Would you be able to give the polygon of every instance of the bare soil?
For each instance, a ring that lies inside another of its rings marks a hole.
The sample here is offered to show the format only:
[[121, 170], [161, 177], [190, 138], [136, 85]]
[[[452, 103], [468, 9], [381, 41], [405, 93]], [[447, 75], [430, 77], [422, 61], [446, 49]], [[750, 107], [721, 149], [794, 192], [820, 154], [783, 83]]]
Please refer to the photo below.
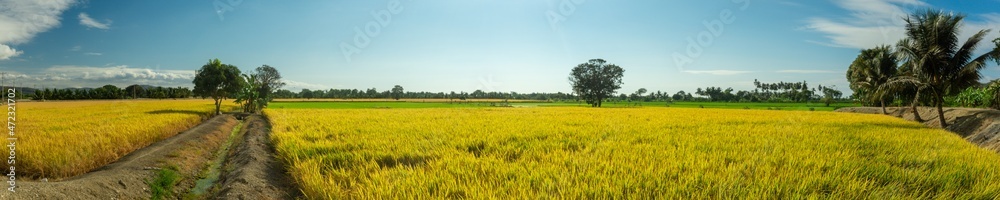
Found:
[[[943, 108], [945, 121], [948, 125], [944, 129], [955, 133], [968, 141], [981, 147], [987, 149], [1000, 153], [1000, 137], [997, 137], [1000, 132], [1000, 111], [989, 109], [963, 108]], [[918, 107], [918, 113], [923, 120], [922, 123], [930, 127], [941, 128], [936, 108], [932, 107]], [[915, 118], [910, 107], [886, 107], [888, 115], [899, 117], [908, 120], [915, 121]], [[852, 107], [837, 109], [836, 112], [846, 112], [876, 114], [882, 114], [882, 107]]]
[[[223, 114], [212, 118], [188, 130], [135, 151], [110, 164], [85, 174], [58, 181], [18, 180], [16, 192], [0, 191], [0, 199], [149, 199], [152, 194], [147, 182], [154, 179], [158, 171], [163, 168], [177, 169], [183, 178], [175, 186], [173, 198], [191, 198], [185, 196], [215, 156], [215, 152], [221, 149], [232, 131], [239, 123], [236, 116], [229, 114]], [[193, 198], [208, 199], [292, 199], [301, 196], [285, 169], [274, 155], [274, 149], [270, 146], [268, 122], [260, 116], [250, 115], [246, 119], [239, 138], [235, 141], [228, 154], [219, 180], [209, 194]]]
[[258, 115], [251, 115], [246, 117], [241, 140], [230, 153], [223, 167], [224, 171], [217, 186], [217, 190], [214, 199], [292, 199], [302, 196], [283, 165], [275, 156], [275, 151], [270, 141], [270, 125], [267, 120]]
[[6, 192], [0, 193], [0, 199], [147, 199], [152, 195], [146, 181], [152, 179], [158, 169], [164, 166], [164, 162], [169, 162], [173, 153], [181, 150], [186, 142], [198, 140], [214, 133], [229, 133], [238, 122], [230, 115], [221, 115], [210, 119], [203, 123], [170, 138], [165, 139], [133, 152], [110, 164], [88, 173], [57, 182], [27, 181], [17, 181], [16, 192]]

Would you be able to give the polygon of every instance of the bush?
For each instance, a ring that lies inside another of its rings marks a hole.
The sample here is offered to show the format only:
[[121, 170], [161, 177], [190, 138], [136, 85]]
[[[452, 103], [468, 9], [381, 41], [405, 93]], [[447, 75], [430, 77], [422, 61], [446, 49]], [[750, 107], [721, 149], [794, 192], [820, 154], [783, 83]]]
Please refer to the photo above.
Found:
[[991, 108], [1000, 110], [1000, 79], [996, 80], [995, 80], [987, 87], [986, 92], [987, 95], [991, 94], [992, 98], [987, 102], [987, 106]]
[[152, 194], [151, 199], [166, 199], [173, 196], [173, 186], [180, 182], [181, 178], [179, 174], [175, 169], [177, 167], [173, 166], [166, 169], [159, 170], [155, 179], [151, 181], [147, 182], [151, 190]]
[[988, 88], [981, 88], [971, 87], [964, 90], [960, 93], [952, 97], [946, 98], [946, 102], [948, 105], [966, 107], [986, 107], [992, 105], [992, 90]]

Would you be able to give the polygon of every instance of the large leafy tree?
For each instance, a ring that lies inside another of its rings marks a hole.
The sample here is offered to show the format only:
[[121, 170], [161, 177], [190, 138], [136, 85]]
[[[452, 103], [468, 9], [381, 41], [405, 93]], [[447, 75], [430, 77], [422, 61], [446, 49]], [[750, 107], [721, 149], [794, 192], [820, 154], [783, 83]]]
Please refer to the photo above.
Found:
[[869, 102], [878, 102], [882, 109], [883, 114], [886, 114], [886, 98], [887, 90], [878, 90], [892, 78], [897, 75], [898, 60], [892, 49], [888, 46], [879, 46], [875, 48], [862, 50], [861, 52], [849, 67], [847, 74], [847, 78], [850, 84], [850, 88], [855, 91], [860, 99]]
[[220, 108], [222, 100], [240, 91], [243, 83], [240, 70], [235, 66], [221, 63], [218, 59], [213, 59], [196, 71], [196, 75], [193, 81], [195, 85], [193, 91], [196, 95], [212, 97], [215, 102], [216, 110], [216, 114], [221, 114]]
[[620, 67], [616, 65], [607, 63], [604, 59], [592, 59], [585, 63], [580, 64], [571, 70], [569, 78], [573, 91], [593, 107], [600, 107], [603, 100], [613, 96], [617, 90], [621, 88], [623, 74], [624, 70]]
[[285, 85], [285, 84], [282, 80], [281, 74], [274, 68], [268, 65], [264, 65], [255, 69], [255, 75], [256, 77], [255, 81], [257, 84], [256, 90], [260, 98], [264, 100], [259, 106], [262, 108], [266, 107], [268, 102], [270, 102], [274, 97], [273, 93]]
[[300, 97], [308, 99], [313, 98], [313, 92], [311, 90], [303, 88], [299, 93]]
[[918, 87], [918, 91], [925, 91], [930, 92], [932, 103], [936, 108], [941, 127], [947, 127], [943, 112], [944, 97], [956, 94], [964, 89], [978, 84], [981, 77], [980, 70], [986, 66], [988, 59], [996, 59], [996, 49], [979, 56], [974, 55], [978, 45], [982, 41], [988, 30], [981, 30], [971, 36], [963, 43], [959, 41], [958, 34], [962, 25], [963, 15], [928, 10], [922, 12], [918, 12], [905, 19], [906, 38], [902, 39], [897, 45], [897, 49], [904, 60], [904, 68], [908, 68], [910, 73], [893, 79], [889, 84], [906, 84]]
[[391, 90], [391, 95], [393, 99], [398, 100], [401, 98], [404, 92], [404, 88], [399, 85], [395, 85]]
[[132, 98], [134, 99], [139, 98], [143, 98], [146, 91], [142, 86], [135, 84], [134, 84], [125, 88], [125, 92], [127, 93], [127, 98]]

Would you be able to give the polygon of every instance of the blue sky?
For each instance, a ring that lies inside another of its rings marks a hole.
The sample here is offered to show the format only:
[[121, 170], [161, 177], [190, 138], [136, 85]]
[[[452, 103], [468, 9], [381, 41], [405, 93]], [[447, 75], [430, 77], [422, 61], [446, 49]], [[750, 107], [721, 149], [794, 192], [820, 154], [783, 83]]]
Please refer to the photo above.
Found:
[[[398, 84], [410, 91], [467, 91], [570, 92], [567, 77], [571, 68], [590, 59], [601, 58], [625, 68], [624, 86], [620, 92], [629, 93], [639, 88], [672, 93], [682, 90], [690, 92], [699, 87], [716, 86], [751, 89], [754, 78], [764, 82], [807, 81], [812, 85], [834, 85], [850, 94], [843, 74], [860, 49], [895, 43], [902, 35], [902, 18], [913, 10], [940, 9], [967, 14], [963, 39], [978, 29], [991, 29], [989, 40], [1000, 36], [1000, 0], [947, 1], [943, 0], [825, 0], [807, 1], [771, 0], [677, 1], [647, 0], [625, 1], [595, 0], [474, 0], [271, 1], [257, 0], [187, 1], [183, 2], [147, 1], [0, 0], [0, 70], [18, 78], [20, 85], [40, 87], [97, 87], [109, 83], [122, 87], [135, 84], [190, 87], [194, 71], [214, 57], [247, 71], [265, 64], [278, 68], [288, 83], [285, 89], [374, 88], [386, 90]], [[983, 71], [987, 79], [1000, 78], [1000, 68], [993, 64]], [[982, 43], [982, 51], [994, 45]]]

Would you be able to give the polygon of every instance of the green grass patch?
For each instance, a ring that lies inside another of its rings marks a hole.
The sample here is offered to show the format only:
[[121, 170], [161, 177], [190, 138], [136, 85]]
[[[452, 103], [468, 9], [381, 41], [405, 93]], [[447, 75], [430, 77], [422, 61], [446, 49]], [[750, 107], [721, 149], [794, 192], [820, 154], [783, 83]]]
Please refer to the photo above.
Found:
[[363, 109], [368, 108], [372, 109], [397, 108], [446, 108], [469, 107], [480, 107], [489, 106], [491, 103], [465, 103], [429, 102], [425, 103], [421, 102], [270, 102], [267, 108], [288, 109]]
[[[737, 109], [768, 110], [775, 110], [826, 111], [832, 111], [838, 108], [847, 107], [852, 107], [859, 106], [849, 103], [835, 103], [828, 106], [822, 103], [813, 103], [809, 102], [797, 103], [768, 103], [746, 102], [606, 102], [601, 105], [604, 107], [633, 107], [637, 106], [646, 107], [668, 107], [691, 108]], [[555, 103], [516, 103], [512, 105], [519, 106], [557, 107], [589, 107], [590, 105], [585, 103], [567, 102], [557, 102]]]
[[172, 167], [164, 168], [159, 170], [155, 179], [146, 183], [149, 185], [152, 194], [151, 199], [158, 200], [173, 197], [173, 188], [176, 184], [180, 182], [181, 176], [177, 171], [175, 166], [170, 166]]
[[[627, 107], [667, 107], [690, 108], [735, 109], [772, 110], [826, 111], [832, 111], [838, 108], [859, 106], [849, 103], [835, 103], [828, 106], [822, 103], [764, 103], [742, 102], [733, 103], [727, 102], [610, 102], [606, 102], [601, 106], [610, 108]], [[480, 107], [492, 107], [500, 103], [485, 103], [463, 102], [459, 103], [437, 102], [401, 102], [271, 102], [268, 108], [275, 109], [383, 109], [406, 108], [457, 108]], [[514, 107], [590, 107], [590, 105], [582, 102], [541, 102], [519, 103], [509, 103]]]

